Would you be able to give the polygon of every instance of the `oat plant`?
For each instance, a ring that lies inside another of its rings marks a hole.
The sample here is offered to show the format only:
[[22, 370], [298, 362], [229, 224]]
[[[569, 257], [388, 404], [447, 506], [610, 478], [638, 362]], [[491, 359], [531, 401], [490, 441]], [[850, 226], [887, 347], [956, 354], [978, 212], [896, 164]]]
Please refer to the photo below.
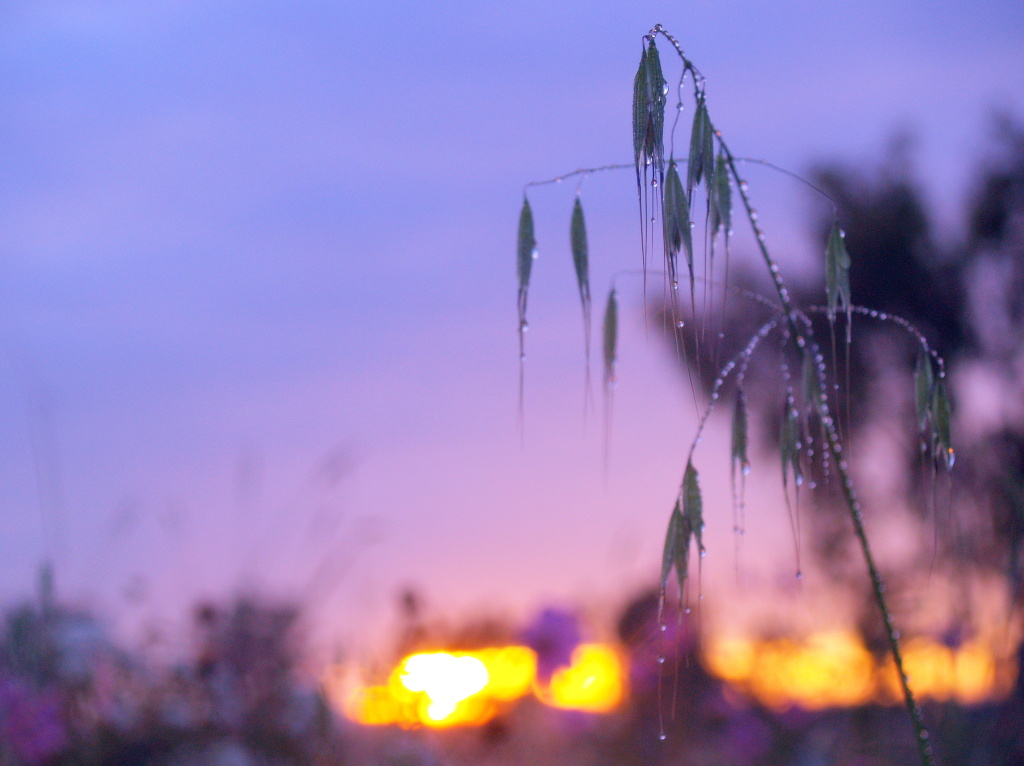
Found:
[[[707, 103], [704, 77], [672, 36], [658, 24], [643, 37], [640, 63], [635, 75], [632, 101], [633, 163], [588, 168], [526, 185], [519, 219], [517, 252], [520, 361], [520, 410], [522, 414], [528, 293], [537, 244], [528, 193], [532, 187], [605, 171], [634, 168], [640, 217], [641, 263], [646, 303], [650, 279], [661, 278], [667, 316], [684, 363], [690, 370], [699, 421], [685, 461], [676, 500], [669, 514], [660, 575], [661, 620], [664, 631], [665, 597], [674, 570], [680, 605], [689, 592], [691, 551], [696, 551], [698, 573], [703, 554], [704, 509], [695, 454], [711, 414], [724, 398], [732, 401], [731, 467], [734, 529], [742, 530], [745, 502], [742, 485], [749, 470], [747, 401], [743, 383], [750, 360], [766, 342], [777, 342], [785, 352], [780, 374], [785, 396], [778, 423], [781, 476], [795, 538], [800, 520], [794, 509], [803, 484], [835, 495], [846, 511], [868, 572], [874, 601], [887, 636], [922, 764], [934, 764], [927, 731], [904, 669], [899, 636], [867, 534], [848, 465], [837, 410], [843, 375], [848, 388], [850, 329], [854, 321], [894, 322], [912, 337], [920, 349], [912, 381], [922, 460], [948, 471], [954, 462], [944, 362], [919, 331], [901, 318], [854, 305], [849, 286], [851, 254], [847, 252], [837, 213], [824, 247], [825, 297], [821, 306], [797, 306], [772, 255], [740, 167], [751, 161], [794, 175], [767, 162], [738, 159], [714, 124]], [[591, 317], [589, 258], [581, 189], [578, 185], [568, 230], [585, 335], [586, 389], [589, 393]], [[762, 296], [729, 284], [730, 245], [735, 222], [751, 227], [757, 255], [772, 281], [772, 295]], [[725, 357], [716, 323], [724, 323], [726, 300], [749, 301], [768, 317], [742, 347]], [[618, 295], [614, 279], [603, 314], [604, 410], [606, 440], [611, 417], [618, 344]], [[666, 43], [682, 65], [674, 89], [677, 102], [671, 125], [666, 131], [666, 107], [672, 90], [663, 72], [658, 42]], [[675, 157], [675, 134], [686, 108], [686, 93], [693, 99], [687, 155]], [[717, 371], [708, 388], [700, 387], [702, 358]], [[691, 317], [687, 342], [678, 341], [687, 316]]]

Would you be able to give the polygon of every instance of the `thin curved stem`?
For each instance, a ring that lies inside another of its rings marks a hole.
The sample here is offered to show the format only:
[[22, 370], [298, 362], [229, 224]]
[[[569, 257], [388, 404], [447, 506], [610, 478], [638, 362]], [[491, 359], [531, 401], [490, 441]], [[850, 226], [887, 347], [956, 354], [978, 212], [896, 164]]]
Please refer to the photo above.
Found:
[[[926, 766], [934, 766], [932, 751], [920, 709], [916, 702], [905, 671], [899, 639], [884, 593], [884, 585], [879, 574], [864, 527], [860, 507], [855, 495], [835, 423], [828, 413], [826, 385], [819, 375], [817, 381], [827, 444], [839, 481], [844, 500], [867, 567], [874, 598], [882, 617], [889, 645], [898, 673], [904, 698], [915, 732], [915, 737], [922, 762]], [[747, 217], [757, 241], [757, 246], [770, 274], [794, 343], [800, 352], [821, 356], [810, 327], [806, 327], [806, 335], [801, 330], [798, 320], [800, 313], [794, 309], [789, 291], [781, 275], [778, 265], [768, 251], [765, 235], [759, 224], [749, 196], [748, 187], [738, 172], [736, 159], [718, 131], [714, 132], [731, 174], [736, 181]], [[679, 46], [674, 43], [685, 68], [693, 67]], [[690, 449], [691, 456], [700, 437], [699, 432]], [[674, 41], [659, 25], [654, 29]], [[715, 404], [713, 399], [708, 404], [709, 409]], [[702, 90], [698, 81], [698, 94]]]
[[581, 168], [552, 178], [539, 181], [533, 181], [524, 185], [524, 191], [530, 187], [534, 187], [561, 183], [565, 179], [577, 176], [585, 176], [604, 171], [624, 169], [634, 169], [634, 164], [611, 164], [593, 168]]

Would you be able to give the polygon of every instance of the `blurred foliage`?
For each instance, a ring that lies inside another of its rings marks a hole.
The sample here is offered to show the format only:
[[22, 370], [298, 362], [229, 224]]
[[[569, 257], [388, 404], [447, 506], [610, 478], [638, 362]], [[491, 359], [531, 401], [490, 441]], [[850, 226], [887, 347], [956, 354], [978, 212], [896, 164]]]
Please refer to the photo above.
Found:
[[242, 597], [226, 607], [203, 605], [195, 609], [195, 654], [168, 668], [151, 668], [144, 659], [116, 648], [95, 616], [57, 603], [46, 586], [37, 601], [16, 605], [6, 613], [0, 644], [0, 765], [5, 766], [160, 766], [172, 764], [250, 766], [285, 764], [300, 766], [347, 763], [338, 726], [314, 684], [304, 683], [295, 669], [301, 655], [294, 640], [296, 610]]
[[[970, 581], [995, 575], [1006, 583], [1012, 608], [1024, 606], [1024, 127], [1008, 115], [995, 116], [988, 153], [976, 166], [963, 206], [959, 236], [947, 220], [939, 227], [912, 169], [912, 140], [897, 136], [876, 168], [821, 163], [809, 173], [809, 180], [834, 200], [852, 262], [850, 273], [853, 303], [903, 318], [919, 329], [946, 361], [954, 409], [953, 438], [958, 457], [951, 481], [937, 476], [930, 462], [922, 458], [915, 419], [912, 377], [918, 348], [914, 338], [896, 325], [854, 315], [851, 346], [846, 348], [838, 328], [827, 364], [838, 385], [835, 413], [854, 452], [881, 443], [901, 457], [903, 497], [889, 499], [912, 510], [922, 543], [901, 562], [886, 561], [886, 578], [897, 604], [912, 597], [902, 591], [915, 573], [937, 571], [960, 589], [952, 631], [971, 623]], [[805, 544], [836, 586], [855, 592], [866, 591], [849, 538], [849, 522], [819, 465], [808, 471], [817, 486]], [[777, 422], [786, 396], [781, 366], [798, 371], [800, 359], [784, 357], [778, 349], [762, 347], [751, 364], [746, 387], [754, 411], [760, 413], [762, 440], [769, 449], [779, 450]], [[724, 352], [695, 343], [696, 326], [677, 329], [665, 310], [667, 331], [687, 350], [692, 370], [708, 391]], [[723, 325], [723, 349], [740, 348], [765, 318], [745, 300], [729, 299]], [[794, 289], [797, 306], [824, 304], [823, 276], [817, 274]], [[862, 623], [865, 635], [882, 643], [874, 607], [865, 592]], [[817, 241], [825, 242], [833, 222], [831, 209], [813, 224]], [[816, 336], [829, 339], [830, 330], [822, 315], [814, 314]], [[741, 273], [736, 283], [756, 290], [749, 275]]]
[[[37, 598], [7, 609], [0, 634], [0, 766], [503, 766], [653, 766], [675, 764], [747, 766], [866, 763], [898, 766], [908, 758], [909, 721], [899, 707], [875, 705], [840, 709], [770, 709], [734, 689], [705, 668], [695, 615], [679, 614], [670, 603], [663, 632], [659, 627], [657, 592], [643, 592], [623, 608], [616, 623], [619, 646], [628, 663], [630, 694], [622, 706], [610, 714], [592, 714], [543, 706], [531, 695], [482, 727], [427, 728], [359, 727], [343, 721], [327, 707], [315, 684], [302, 679], [303, 656], [295, 607], [252, 597], [237, 598], [225, 604], [201, 604], [194, 610], [192, 651], [169, 666], [153, 667], [144, 656], [116, 648], [93, 614], [58, 603], [46, 589]], [[1024, 688], [1018, 679], [1015, 697], [966, 708], [953, 703], [928, 703], [925, 710], [936, 723], [934, 740], [943, 763], [1024, 764]], [[569, 613], [551, 609], [542, 612], [521, 634], [558, 666], [586, 629]], [[485, 621], [452, 630], [468, 641], [510, 639], [507, 627], [488, 637], [474, 625], [493, 624]]]

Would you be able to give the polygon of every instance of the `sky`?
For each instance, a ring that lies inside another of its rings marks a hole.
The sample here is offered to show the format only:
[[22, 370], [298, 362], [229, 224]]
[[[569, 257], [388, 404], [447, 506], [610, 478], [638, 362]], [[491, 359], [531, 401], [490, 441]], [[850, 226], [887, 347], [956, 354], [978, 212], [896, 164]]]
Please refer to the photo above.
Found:
[[[394, 623], [397, 593], [414, 586], [439, 615], [524, 613], [541, 605], [613, 603], [656, 578], [661, 540], [696, 422], [691, 399], [669, 350], [645, 328], [640, 284], [622, 285], [623, 330], [609, 472], [602, 473], [601, 417], [584, 413], [582, 335], [568, 249], [572, 183], [531, 190], [540, 253], [531, 288], [523, 432], [517, 419], [515, 228], [525, 182], [630, 159], [630, 97], [643, 34], [661, 22], [705, 75], [712, 118], [737, 155], [762, 158], [799, 172], [824, 159], [874, 168], [897, 131], [911, 135], [916, 174], [953, 237], [968, 177], [984, 156], [992, 110], [1024, 114], [1024, 8], [1014, 2], [603, 2], [437, 3], [40, 2], [0, 4], [0, 600], [31, 593], [41, 561], [53, 560], [60, 593], [104, 611], [119, 629], [174, 634], [192, 602], [249, 588], [301, 599], [322, 642], [379, 642]], [[639, 267], [635, 188], [627, 172], [596, 175], [584, 184], [595, 296], [602, 301], [612, 272]], [[819, 251], [808, 235], [815, 207], [789, 183], [752, 168], [750, 182], [770, 242], [785, 266], [812, 268]], [[725, 438], [716, 424], [698, 452], [710, 507], [705, 585], [709, 593], [735, 578]], [[750, 528], [769, 542], [741, 558], [745, 568], [775, 572], [763, 548], [791, 555], [774, 469], [754, 467], [750, 495], [765, 507]]]

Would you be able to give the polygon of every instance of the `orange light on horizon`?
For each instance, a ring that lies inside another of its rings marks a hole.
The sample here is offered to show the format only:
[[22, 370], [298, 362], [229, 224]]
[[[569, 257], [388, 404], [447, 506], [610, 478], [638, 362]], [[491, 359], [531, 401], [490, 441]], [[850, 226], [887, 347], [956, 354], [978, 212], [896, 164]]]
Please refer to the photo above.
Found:
[[[903, 650], [903, 662], [913, 690], [923, 696], [942, 701], [954, 700], [963, 704], [975, 704], [996, 696], [1003, 696], [1012, 689], [1013, 663], [1001, 663], [988, 648], [978, 641], [965, 643], [955, 650], [944, 645], [920, 638], [907, 640]], [[892, 699], [902, 698], [895, 665], [890, 657], [881, 674], [881, 683], [887, 696]]]
[[510, 646], [463, 652], [432, 652], [409, 655], [397, 664], [385, 685], [366, 685], [350, 670], [336, 666], [325, 675], [324, 683], [329, 696], [349, 719], [367, 725], [427, 726], [434, 728], [483, 724], [532, 691], [543, 702], [554, 707], [597, 713], [609, 712], [621, 701], [624, 689], [622, 665], [616, 652], [608, 646], [584, 643], [573, 652], [571, 665], [556, 671], [548, 685], [542, 686], [536, 680], [536, 654], [528, 647]]
[[[616, 709], [627, 694], [624, 661], [611, 645], [582, 644], [573, 651], [570, 665], [557, 669], [545, 685], [538, 680], [536, 653], [524, 646], [504, 646], [464, 652], [433, 652], [408, 655], [397, 664], [384, 684], [368, 685], [352, 666], [332, 666], [325, 675], [324, 685], [332, 704], [350, 719], [362, 724], [441, 728], [484, 724], [530, 693], [547, 706], [604, 715]], [[710, 671], [728, 684], [777, 711], [797, 706], [812, 710], [877, 703], [896, 704], [902, 697], [891, 658], [878, 663], [853, 631], [836, 631], [813, 634], [803, 640], [730, 638], [708, 639], [703, 660]], [[910, 638], [903, 643], [904, 664], [917, 698], [973, 704], [1004, 695], [1011, 690], [1016, 671], [1010, 649], [1000, 655], [978, 639], [954, 649], [926, 638]]]
[[572, 653], [570, 665], [554, 671], [547, 688], [537, 687], [536, 694], [541, 701], [553, 707], [595, 713], [607, 713], [616, 708], [624, 697], [624, 684], [622, 664], [617, 653], [610, 647], [599, 644], [580, 644]]
[[[709, 642], [704, 658], [711, 672], [773, 709], [784, 709], [795, 706], [811, 709], [854, 706], [875, 702], [893, 703], [903, 698], [891, 656], [880, 665], [867, 650], [858, 636], [851, 632], [837, 631], [815, 634], [800, 642], [790, 639], [760, 640], [727, 638]], [[1010, 657], [1001, 659], [980, 641], [968, 642], [956, 650], [921, 636], [905, 641], [902, 648], [905, 669], [916, 697], [944, 701], [954, 699], [963, 704], [972, 704], [1006, 694], [1012, 686], [1015, 668]]]

